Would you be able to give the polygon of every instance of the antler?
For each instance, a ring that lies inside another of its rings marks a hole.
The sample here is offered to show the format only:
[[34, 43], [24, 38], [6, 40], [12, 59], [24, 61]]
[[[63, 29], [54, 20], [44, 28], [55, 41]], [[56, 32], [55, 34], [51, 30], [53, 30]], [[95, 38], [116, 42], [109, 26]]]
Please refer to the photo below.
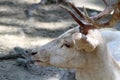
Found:
[[[103, 11], [97, 15], [91, 17], [91, 19], [99, 21], [98, 20], [102, 18], [103, 18], [108, 15], [111, 14], [112, 15], [110, 20], [101, 24], [99, 22], [98, 26], [109, 27], [107, 26], [112, 27], [119, 21], [120, 21], [120, 0], [115, 4], [109, 4], [111, 3], [107, 0], [103, 0], [106, 6], [107, 7], [103, 10], [105, 11]], [[113, 12], [113, 14], [110, 13]]]
[[106, 8], [103, 10], [105, 11], [103, 11], [97, 15], [93, 16], [92, 18], [95, 20], [101, 19], [100, 18], [105, 16], [112, 12], [113, 8], [110, 4], [111, 3], [106, 0], [103, 0], [104, 4], [105, 2]]
[[[106, 0], [103, 0], [106, 6], [107, 7], [103, 10], [105, 11], [103, 11], [97, 15], [90, 17], [89, 17], [85, 8], [84, 7], [84, 12], [83, 12], [77, 8], [74, 4], [70, 2], [65, 2], [68, 3], [77, 14], [78, 15], [80, 16], [78, 17], [82, 17], [80, 19], [75, 15], [73, 11], [63, 6], [60, 6], [63, 8], [68, 12], [79, 25], [80, 27], [80, 32], [84, 34], [87, 34], [88, 30], [91, 29], [99, 28], [104, 27], [109, 27], [107, 26], [111, 27], [117, 23], [120, 19], [120, 1], [116, 4], [118, 5], [114, 4], [109, 4], [111, 3]], [[103, 18], [108, 15], [111, 14], [112, 10], [113, 12], [112, 17], [109, 21], [101, 23], [98, 22], [98, 20], [101, 20], [99, 19]]]
[[[84, 34], [88, 34], [87, 33], [90, 28], [92, 29], [93, 28], [94, 30], [95, 26], [94, 26], [90, 24], [89, 24], [83, 20], [78, 18], [73, 12], [73, 11], [69, 9], [64, 6], [60, 5], [60, 7], [61, 7], [67, 11], [72, 17], [80, 26], [79, 29], [80, 27], [80, 32]], [[84, 16], [80, 11], [79, 13], [78, 8], [73, 5], [72, 4], [71, 2], [71, 6], [74, 6], [74, 8], [78, 14], [80, 14], [83, 18]]]

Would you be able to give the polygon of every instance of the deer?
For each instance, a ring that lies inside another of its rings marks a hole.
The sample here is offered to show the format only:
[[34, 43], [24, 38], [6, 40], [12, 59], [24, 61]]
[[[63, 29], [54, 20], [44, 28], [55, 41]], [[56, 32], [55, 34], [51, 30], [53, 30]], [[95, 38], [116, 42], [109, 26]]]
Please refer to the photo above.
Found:
[[[120, 39], [120, 33], [119, 31], [107, 30], [100, 29], [103, 28], [108, 28], [108, 27], [112, 28], [120, 19], [120, 0], [115, 4], [110, 4], [109, 1], [105, 0], [103, 0], [106, 6], [105, 10], [94, 16], [90, 17], [89, 16], [85, 8], [83, 8], [83, 12], [79, 9], [72, 3], [71, 2], [67, 2], [72, 9], [72, 10], [64, 6], [60, 6], [63, 8], [67, 11], [78, 24], [78, 26], [71, 29], [62, 34], [58, 37], [52, 41], [44, 45], [33, 50], [34, 54], [36, 51], [36, 54], [32, 56], [33, 60], [38, 64], [42, 66], [55, 66], [61, 68], [66, 68], [70, 69], [72, 68], [76, 69], [76, 73], [75, 71], [76, 76], [76, 80], [120, 80], [120, 66], [116, 60], [113, 57], [107, 45], [109, 43], [117, 39]], [[100, 22], [98, 21], [108, 15], [112, 15], [111, 19], [105, 22]], [[77, 15], [74, 13], [75, 11], [77, 14]]]
[[[112, 56], [108, 46], [109, 43], [116, 40], [120, 40], [120, 32], [115, 30], [107, 29], [100, 29], [103, 28], [108, 28], [108, 27], [112, 28], [120, 19], [120, 0], [115, 4], [110, 4], [108, 0], [103, 0], [106, 6], [106, 7], [103, 11], [98, 14], [94, 16], [89, 17], [89, 16], [87, 13], [86, 8], [83, 8], [84, 11], [83, 12], [79, 9], [72, 3], [67, 1], [66, 3], [70, 6], [73, 10], [69, 10], [71, 9], [64, 7], [66, 6], [60, 6], [67, 11], [78, 24], [79, 25], [69, 30], [62, 34], [58, 37], [52, 41], [40, 47], [33, 49], [32, 52], [28, 53], [32, 56], [29, 60], [33, 59], [33, 61], [37, 64], [41, 66], [53, 66], [61, 68], [76, 69], [75, 73], [76, 75], [76, 80], [120, 80], [120, 66], [116, 60]], [[103, 22], [98, 22], [102, 19], [107, 15], [111, 15], [112, 16], [110, 20]], [[4, 58], [8, 59], [9, 56], [5, 57], [5, 55]], [[23, 57], [20, 53], [19, 57]], [[0, 57], [1, 61], [3, 58], [3, 57]], [[74, 13], [75, 12], [77, 13], [77, 15]], [[18, 58], [18, 55], [14, 55], [17, 56]]]

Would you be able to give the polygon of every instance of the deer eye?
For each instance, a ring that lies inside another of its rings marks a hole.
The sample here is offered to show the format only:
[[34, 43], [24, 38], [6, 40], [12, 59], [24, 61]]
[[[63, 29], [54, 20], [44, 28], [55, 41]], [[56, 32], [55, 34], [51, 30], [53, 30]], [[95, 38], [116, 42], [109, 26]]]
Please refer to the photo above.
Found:
[[61, 48], [65, 46], [66, 48], [70, 48], [74, 45], [72, 43], [65, 41], [61, 47]]
[[73, 46], [70, 44], [65, 43], [64, 46], [68, 48], [71, 48]]

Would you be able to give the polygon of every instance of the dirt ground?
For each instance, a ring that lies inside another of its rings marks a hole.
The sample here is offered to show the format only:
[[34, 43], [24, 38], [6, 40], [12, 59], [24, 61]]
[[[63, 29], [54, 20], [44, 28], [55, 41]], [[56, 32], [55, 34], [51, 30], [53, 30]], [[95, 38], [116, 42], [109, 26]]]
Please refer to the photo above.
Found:
[[[61, 34], [70, 28], [74, 27], [77, 25], [69, 15], [62, 9], [57, 5], [59, 4], [45, 5], [40, 5], [38, 9], [32, 11], [33, 14], [32, 17], [27, 18], [24, 12], [24, 10], [31, 4], [29, 3], [31, 0], [8, 0], [0, 0], [0, 55], [7, 54], [9, 54], [13, 52], [13, 48], [17, 46], [19, 46], [23, 48], [33, 48], [39, 46], [41, 46], [50, 41], [54, 39]], [[15, 60], [3, 60], [5, 61], [0, 61], [0, 80], [60, 80], [63, 76], [66, 69], [64, 69], [53, 67], [41, 67], [35, 68], [35, 71], [39, 72], [39, 74], [34, 74], [25, 68], [21, 66], [18, 66]], [[92, 10], [88, 11], [90, 12], [93, 11], [93, 13], [97, 13], [96, 11]], [[71, 78], [71, 80], [75, 80], [73, 79]]]

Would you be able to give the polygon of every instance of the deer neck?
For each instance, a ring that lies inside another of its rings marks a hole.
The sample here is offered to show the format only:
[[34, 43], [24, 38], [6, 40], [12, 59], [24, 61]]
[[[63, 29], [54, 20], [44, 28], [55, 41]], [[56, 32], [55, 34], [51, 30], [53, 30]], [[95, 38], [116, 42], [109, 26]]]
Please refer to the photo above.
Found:
[[106, 47], [102, 46], [102, 47], [98, 49], [102, 51], [98, 52], [96, 52], [91, 55], [92, 54], [88, 54], [89, 57], [87, 66], [83, 67], [85, 68], [80, 68], [76, 70], [76, 79], [79, 80], [120, 80], [120, 76], [119, 78], [120, 75], [118, 71], [118, 67], [115, 61], [113, 61], [113, 59], [111, 55], [105, 53], [109, 53]]

